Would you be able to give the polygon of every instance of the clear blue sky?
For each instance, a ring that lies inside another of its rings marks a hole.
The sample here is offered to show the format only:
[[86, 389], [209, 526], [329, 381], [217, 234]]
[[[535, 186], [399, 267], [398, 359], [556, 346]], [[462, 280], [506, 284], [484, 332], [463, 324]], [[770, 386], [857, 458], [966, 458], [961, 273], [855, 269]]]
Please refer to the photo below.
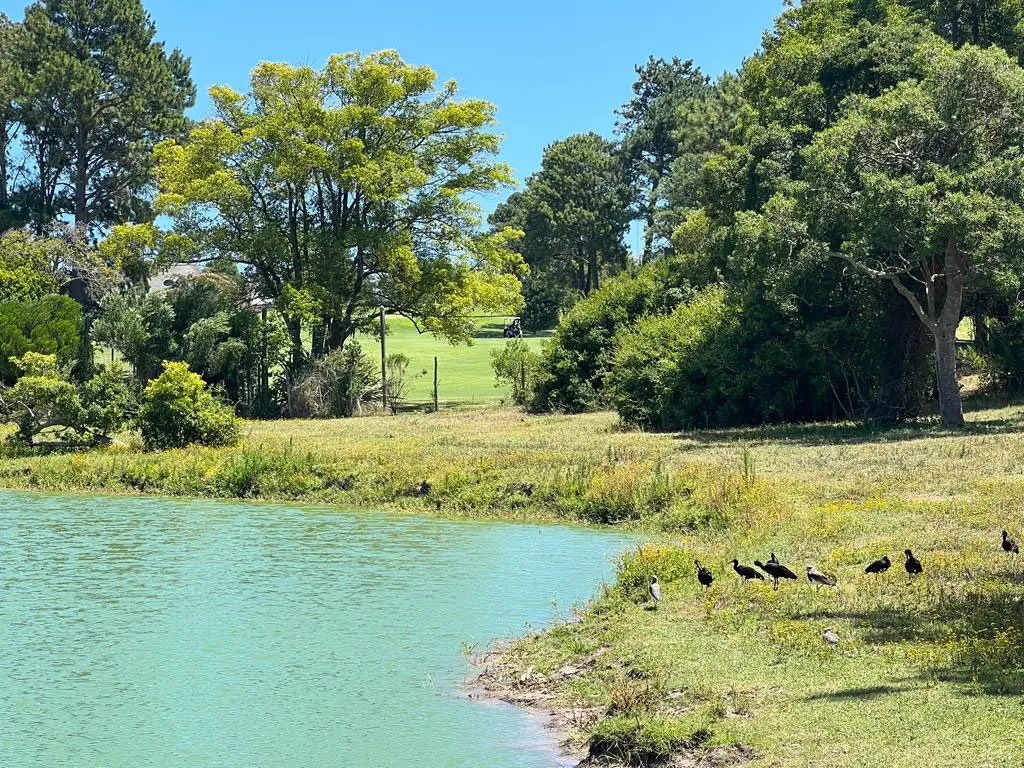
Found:
[[[320, 66], [331, 53], [396, 48], [408, 62], [432, 66], [442, 79], [456, 79], [467, 96], [484, 98], [497, 104], [501, 132], [506, 136], [502, 154], [521, 180], [537, 168], [544, 146], [573, 133], [591, 130], [610, 136], [616, 108], [629, 98], [634, 66], [650, 56], [691, 58], [712, 76], [735, 68], [759, 46], [762, 32], [782, 9], [782, 0], [655, 0], [645, 3], [566, 0], [522, 0], [510, 3], [414, 0], [354, 2], [343, 0], [295, 0], [271, 2], [255, 0], [144, 0], [168, 48], [179, 47], [192, 58], [193, 76], [201, 96], [192, 116], [200, 118], [209, 114], [206, 89], [219, 82], [243, 91], [251, 68], [261, 59]], [[0, 10], [20, 19], [26, 0], [0, 0]]]

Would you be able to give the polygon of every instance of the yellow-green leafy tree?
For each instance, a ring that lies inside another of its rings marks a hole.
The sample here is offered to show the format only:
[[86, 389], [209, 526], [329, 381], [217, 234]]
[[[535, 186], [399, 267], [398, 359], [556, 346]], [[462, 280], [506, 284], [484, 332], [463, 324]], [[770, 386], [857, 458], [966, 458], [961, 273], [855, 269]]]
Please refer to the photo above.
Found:
[[523, 260], [506, 247], [514, 231], [479, 234], [480, 212], [474, 197], [512, 184], [509, 168], [495, 160], [501, 138], [494, 132], [495, 108], [485, 101], [460, 98], [454, 81], [439, 85], [432, 69], [406, 64], [395, 51], [332, 56], [322, 70], [264, 62], [253, 70], [247, 95], [219, 85], [210, 90], [216, 116], [194, 126], [185, 142], [165, 142], [157, 147], [160, 213], [173, 217], [179, 260], [187, 242], [192, 262], [230, 259], [245, 273], [257, 295], [274, 300], [288, 327], [292, 344], [291, 367], [339, 348], [359, 330], [371, 328], [381, 306], [455, 342], [468, 338], [474, 311], [518, 311]]

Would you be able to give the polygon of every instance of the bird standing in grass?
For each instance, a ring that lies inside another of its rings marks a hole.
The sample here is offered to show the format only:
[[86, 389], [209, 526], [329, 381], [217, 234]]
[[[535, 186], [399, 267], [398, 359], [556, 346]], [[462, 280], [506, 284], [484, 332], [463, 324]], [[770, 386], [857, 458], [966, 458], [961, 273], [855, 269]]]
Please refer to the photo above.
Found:
[[910, 549], [905, 549], [905, 568], [908, 574], [911, 576], [917, 575], [923, 573], [923, 567], [920, 561], [915, 557]]
[[699, 560], [694, 560], [697, 570], [697, 578], [702, 587], [705, 591], [711, 587], [714, 579], [712, 572], [707, 568], [701, 564]]
[[809, 582], [813, 584], [818, 589], [823, 586], [832, 587], [836, 586], [837, 581], [835, 577], [829, 576], [819, 571], [812, 565], [807, 564], [806, 569], [807, 575]]
[[773, 581], [773, 589], [778, 590], [779, 579], [785, 579], [796, 580], [797, 576], [787, 567], [779, 562], [772, 553], [772, 560], [762, 564], [759, 560], [755, 561], [755, 565], [769, 575]]
[[834, 649], [839, 644], [839, 637], [834, 631], [832, 627], [826, 627], [822, 632], [823, 639]]
[[880, 574], [885, 572], [891, 567], [891, 559], [886, 555], [868, 565], [865, 569], [865, 573], [872, 574]]
[[738, 560], [734, 559], [732, 563], [734, 571], [739, 575], [744, 583], [750, 580], [759, 580], [764, 581], [764, 576], [752, 567], [746, 565], [740, 564]]
[[649, 595], [654, 601], [655, 609], [661, 601], [662, 597], [660, 584], [656, 575], [652, 575], [649, 590]]
[[1009, 554], [1020, 554], [1019, 546], [1016, 541], [1008, 536], [1008, 530], [1002, 530], [1002, 550]]

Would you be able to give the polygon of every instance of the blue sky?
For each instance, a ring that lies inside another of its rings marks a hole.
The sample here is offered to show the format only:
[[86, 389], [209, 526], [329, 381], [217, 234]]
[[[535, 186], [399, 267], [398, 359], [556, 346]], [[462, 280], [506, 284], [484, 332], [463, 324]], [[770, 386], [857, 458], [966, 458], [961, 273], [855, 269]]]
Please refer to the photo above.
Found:
[[[497, 104], [501, 132], [506, 136], [502, 155], [521, 179], [537, 168], [545, 145], [574, 133], [591, 130], [611, 135], [615, 108], [629, 98], [634, 66], [649, 56], [691, 58], [711, 75], [736, 67], [759, 46], [762, 32], [782, 9], [781, 0], [654, 0], [646, 3], [564, 0], [522, 0], [517, 3], [484, 3], [465, 0], [366, 2], [339, 0], [292, 0], [283, 3], [254, 0], [144, 0], [158, 27], [158, 37], [191, 56], [200, 98], [193, 117], [209, 115], [205, 91], [216, 82], [244, 90], [250, 69], [261, 59], [320, 66], [331, 53], [396, 48], [409, 63], [430, 65], [442, 79], [457, 79], [465, 95], [486, 99]], [[26, 1], [0, 0], [0, 10], [19, 19]]]

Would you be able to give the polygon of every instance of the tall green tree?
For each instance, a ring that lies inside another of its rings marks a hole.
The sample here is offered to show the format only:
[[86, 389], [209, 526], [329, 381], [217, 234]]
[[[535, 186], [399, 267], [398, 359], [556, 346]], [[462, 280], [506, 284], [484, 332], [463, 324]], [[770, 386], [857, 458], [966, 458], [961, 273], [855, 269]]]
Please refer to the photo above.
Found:
[[604, 275], [621, 271], [628, 259], [623, 237], [629, 225], [631, 192], [618, 157], [615, 144], [593, 133], [584, 133], [556, 142], [546, 148], [540, 170], [528, 177], [524, 192], [513, 194], [492, 216], [492, 224], [510, 225], [525, 233], [517, 245], [531, 269], [531, 279], [543, 274], [545, 281], [557, 287], [569, 286], [576, 296], [585, 296], [600, 288]]
[[22, 84], [18, 52], [22, 30], [21, 26], [16, 24], [4, 14], [0, 14], [0, 232], [20, 223], [12, 209], [11, 190], [11, 179], [21, 120], [17, 106], [17, 99]]
[[709, 80], [691, 60], [683, 61], [674, 56], [671, 61], [651, 56], [646, 63], [635, 67], [637, 78], [633, 85], [633, 97], [617, 111], [621, 119], [616, 128], [621, 138], [621, 153], [631, 182], [635, 187], [637, 211], [644, 224], [644, 245], [642, 258], [645, 263], [652, 257], [654, 249], [656, 215], [662, 200], [658, 187], [679, 154], [680, 142], [679, 130], [684, 127], [682, 106], [689, 100], [704, 96], [709, 88]]
[[439, 85], [431, 68], [407, 65], [394, 50], [365, 55], [355, 53], [332, 56], [322, 70], [264, 62], [253, 71], [248, 95], [217, 86], [210, 93], [217, 116], [194, 127], [185, 141], [158, 145], [159, 210], [173, 217], [178, 238], [191, 244], [195, 262], [229, 258], [244, 271], [257, 295], [273, 299], [286, 319], [292, 342], [292, 369], [340, 347], [360, 329], [371, 329], [380, 307], [404, 315], [454, 341], [469, 338], [473, 309], [518, 310], [522, 259], [504, 246], [515, 233], [479, 234], [480, 213], [470, 196], [512, 184], [509, 168], [493, 160], [501, 140], [493, 131], [495, 108], [485, 101], [460, 99], [454, 81]]
[[37, 175], [30, 191], [37, 228], [41, 229], [60, 214], [71, 214], [79, 228], [104, 228], [114, 224], [151, 218], [149, 203], [152, 191], [153, 147], [164, 138], [180, 136], [188, 126], [184, 111], [195, 103], [195, 90], [190, 77], [190, 61], [176, 49], [167, 53], [164, 44], [155, 40], [156, 28], [140, 0], [40, 0], [27, 7], [17, 56], [24, 76], [18, 98], [28, 153], [33, 157]]
[[1024, 110], [1024, 70], [1001, 49], [966, 46], [956, 51], [940, 42], [920, 50], [924, 78], [905, 82], [876, 98], [860, 100], [846, 118], [819, 136], [807, 153], [809, 172], [801, 195], [832, 253], [871, 278], [888, 282], [908, 302], [934, 342], [940, 410], [944, 424], [958, 428], [964, 421], [956, 370], [956, 332], [962, 318], [964, 293], [975, 283], [1000, 272], [1019, 274], [1024, 267], [1024, 129], [1019, 118]]

